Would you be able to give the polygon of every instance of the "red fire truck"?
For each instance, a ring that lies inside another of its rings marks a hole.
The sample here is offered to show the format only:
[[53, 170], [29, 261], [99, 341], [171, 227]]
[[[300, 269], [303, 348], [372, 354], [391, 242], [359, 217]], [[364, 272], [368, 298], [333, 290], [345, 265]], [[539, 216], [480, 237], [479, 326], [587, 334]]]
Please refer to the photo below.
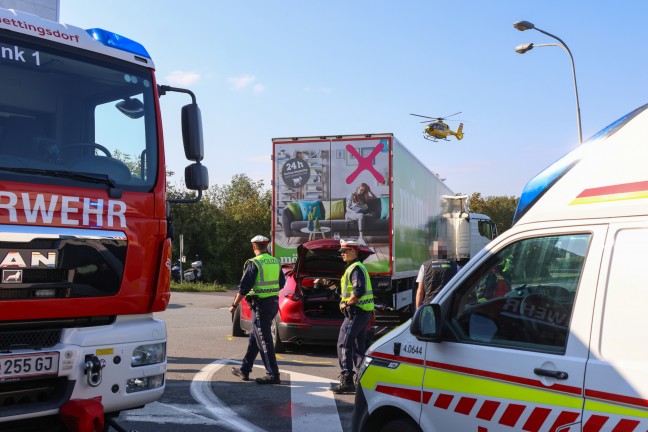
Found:
[[[166, 366], [166, 326], [152, 314], [166, 309], [170, 296], [171, 236], [170, 203], [198, 201], [209, 183], [204, 164], [200, 112], [192, 91], [157, 84], [151, 58], [142, 44], [100, 28], [85, 30], [12, 10], [0, 9], [0, 286], [0, 430], [8, 430], [19, 421], [44, 421], [58, 415], [71, 430], [100, 430], [104, 421], [113, 424], [113, 414], [157, 400], [164, 391]], [[191, 95], [191, 103], [183, 107], [181, 115], [185, 157], [191, 161], [184, 174], [187, 189], [198, 191], [194, 198], [167, 200], [166, 193], [165, 161], [159, 98], [172, 91]]]

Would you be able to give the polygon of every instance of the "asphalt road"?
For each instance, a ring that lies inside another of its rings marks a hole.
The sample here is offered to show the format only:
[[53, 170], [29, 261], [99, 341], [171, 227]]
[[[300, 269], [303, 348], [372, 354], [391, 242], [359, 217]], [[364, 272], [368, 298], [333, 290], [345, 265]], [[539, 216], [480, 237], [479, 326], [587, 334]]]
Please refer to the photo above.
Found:
[[[337, 382], [339, 371], [335, 346], [309, 346], [293, 347], [291, 351], [277, 356], [282, 376], [282, 385], [261, 386], [252, 381], [244, 382], [230, 373], [231, 367], [240, 363], [247, 346], [247, 338], [232, 338], [231, 314], [227, 311], [235, 294], [231, 293], [172, 293], [170, 306], [165, 312], [155, 315], [166, 322], [168, 334], [168, 367], [166, 391], [160, 400], [141, 409], [123, 412], [118, 420], [120, 426], [129, 431], [148, 432], [180, 431], [184, 432], [223, 431], [280, 431], [337, 432], [349, 431], [354, 399], [354, 395], [335, 395], [328, 390], [331, 382]], [[265, 371], [259, 358], [251, 378], [263, 376]]]

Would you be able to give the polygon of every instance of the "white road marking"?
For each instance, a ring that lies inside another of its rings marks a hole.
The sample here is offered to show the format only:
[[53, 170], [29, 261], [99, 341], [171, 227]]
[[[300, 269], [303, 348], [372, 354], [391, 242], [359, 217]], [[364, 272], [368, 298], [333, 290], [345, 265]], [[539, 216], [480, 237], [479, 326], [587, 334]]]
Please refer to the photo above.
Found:
[[295, 372], [282, 371], [282, 373], [286, 373], [290, 374], [292, 409], [292, 431], [327, 432], [342, 432], [342, 428], [338, 411], [333, 392], [329, 390], [331, 381], [332, 380]]
[[233, 362], [229, 360], [217, 360], [202, 368], [194, 377], [190, 386], [191, 393], [195, 400], [201, 404], [216, 418], [224, 421], [240, 431], [261, 432], [267, 432], [260, 428], [241, 417], [233, 410], [225, 405], [213, 392], [211, 385], [212, 377], [222, 366]]
[[[165, 404], [158, 402], [152, 403], [140, 410], [126, 412], [123, 418], [127, 421], [163, 424], [176, 424], [227, 425], [237, 431], [268, 432], [249, 422], [223, 403], [213, 392], [211, 384], [213, 375], [224, 366], [230, 364], [240, 364], [240, 361], [221, 359], [204, 366], [194, 377], [190, 386], [191, 395], [200, 405]], [[343, 432], [334, 395], [329, 389], [331, 380], [319, 377], [280, 369], [281, 374], [290, 375], [292, 430], [314, 432]], [[265, 370], [261, 365], [255, 367]]]
[[204, 415], [204, 408], [200, 405], [193, 404], [191, 405], [167, 404], [155, 402], [147, 405], [144, 409], [129, 411], [125, 412], [122, 416], [125, 421], [161, 424], [210, 425], [218, 425], [223, 422], [214, 420]]

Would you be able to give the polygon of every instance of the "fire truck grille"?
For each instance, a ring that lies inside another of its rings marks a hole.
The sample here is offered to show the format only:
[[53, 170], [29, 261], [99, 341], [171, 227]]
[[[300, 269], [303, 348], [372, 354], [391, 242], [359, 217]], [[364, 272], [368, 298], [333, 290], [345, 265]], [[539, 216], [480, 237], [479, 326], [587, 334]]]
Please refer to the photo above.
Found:
[[37, 270], [25, 270], [23, 276], [23, 283], [46, 283], [67, 282], [67, 278], [68, 270]]
[[0, 288], [0, 299], [25, 299], [31, 297], [31, 291], [27, 289], [14, 289]]
[[0, 383], [0, 417], [10, 415], [22, 414], [45, 409], [59, 408], [69, 397], [73, 383], [68, 381], [64, 376], [59, 378], [35, 379], [4, 383]]
[[[0, 229], [0, 259], [3, 263], [3, 267], [0, 271], [0, 290], [7, 290], [0, 294], [0, 300], [40, 300], [52, 298], [75, 298], [104, 297], [116, 295], [121, 288], [126, 260], [126, 253], [128, 244], [124, 233], [111, 231], [54, 229], [48, 230], [48, 238], [40, 238], [43, 232], [35, 227], [16, 227], [3, 225], [7, 230]], [[22, 236], [26, 238], [24, 242], [18, 241]], [[28, 293], [16, 290], [25, 289]]]
[[0, 351], [12, 349], [31, 349], [48, 348], [58, 344], [61, 338], [62, 329], [40, 329], [16, 331], [8, 331], [0, 332]]

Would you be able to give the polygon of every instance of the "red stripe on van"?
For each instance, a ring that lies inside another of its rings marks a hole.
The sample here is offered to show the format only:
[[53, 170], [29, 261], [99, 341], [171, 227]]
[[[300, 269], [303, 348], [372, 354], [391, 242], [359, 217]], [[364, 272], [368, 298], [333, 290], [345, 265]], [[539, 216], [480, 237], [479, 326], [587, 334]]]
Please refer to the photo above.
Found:
[[434, 404], [434, 406], [442, 409], [447, 409], [450, 405], [454, 397], [454, 396], [447, 394], [440, 394], [437, 398]]
[[576, 412], [572, 412], [563, 411], [559, 415], [553, 424], [549, 431], [550, 432], [556, 432], [559, 428], [568, 424], [574, 423], [579, 418], [580, 414]]
[[473, 408], [476, 403], [477, 399], [473, 398], [465, 397], [461, 397], [455, 409], [455, 412], [466, 415], [469, 415]]
[[421, 391], [417, 390], [394, 387], [382, 385], [377, 385], [375, 391], [416, 402], [421, 402]]
[[550, 414], [552, 410], [545, 408], [538, 408], [540, 407], [534, 409], [521, 430], [531, 432], [539, 432], [542, 426]]
[[583, 428], [583, 432], [600, 432], [601, 428], [605, 425], [609, 418], [608, 416], [595, 415], [591, 415], [585, 424]]
[[482, 405], [477, 415], [477, 418], [488, 421], [490, 421], [494, 415], [501, 403], [494, 401], [490, 401], [486, 400]]
[[586, 189], [581, 192], [577, 197], [578, 198], [590, 197], [623, 193], [636, 192], [648, 191], [648, 181], [640, 181], [642, 182], [637, 182], [614, 185]]
[[507, 426], [514, 427], [525, 409], [525, 406], [517, 404], [509, 404], [499, 420], [499, 424], [505, 425]]
[[[487, 371], [466, 367], [430, 361], [426, 361], [425, 363], [427, 367], [435, 368], [443, 370], [447, 370], [475, 376], [484, 377], [517, 384], [521, 384], [538, 388], [545, 390], [547, 387], [538, 380], [522, 377], [509, 375], [496, 372]], [[582, 391], [580, 387], [570, 386], [559, 384], [554, 384], [550, 387], [552, 391], [565, 393], [578, 396], [582, 395]]]
[[630, 405], [643, 408], [645, 409], [648, 408], [648, 400], [640, 398], [604, 392], [596, 390], [589, 389], [585, 389], [585, 394], [586, 398], [593, 398], [601, 400], [608, 401]]
[[601, 429], [610, 418], [610, 417], [593, 414], [587, 421], [583, 427], [583, 432], [600, 432]]
[[637, 429], [636, 428], [640, 423], [639, 421], [633, 420], [623, 419], [619, 421], [619, 423], [612, 430], [612, 432], [633, 432]]
[[[392, 355], [378, 352], [374, 352], [372, 356], [378, 358], [382, 358], [395, 361], [417, 365], [424, 365], [428, 367], [456, 372], [464, 374], [482, 377], [544, 389], [548, 388], [538, 380], [509, 375], [460, 366], [429, 361], [424, 361], [420, 359], [408, 357]], [[585, 397], [595, 398], [601, 400], [627, 404], [646, 409], [648, 406], [648, 400], [640, 398], [598, 391], [598, 390], [585, 389]], [[580, 387], [561, 385], [563, 384], [553, 384], [550, 391], [560, 392], [573, 395], [583, 395]]]

